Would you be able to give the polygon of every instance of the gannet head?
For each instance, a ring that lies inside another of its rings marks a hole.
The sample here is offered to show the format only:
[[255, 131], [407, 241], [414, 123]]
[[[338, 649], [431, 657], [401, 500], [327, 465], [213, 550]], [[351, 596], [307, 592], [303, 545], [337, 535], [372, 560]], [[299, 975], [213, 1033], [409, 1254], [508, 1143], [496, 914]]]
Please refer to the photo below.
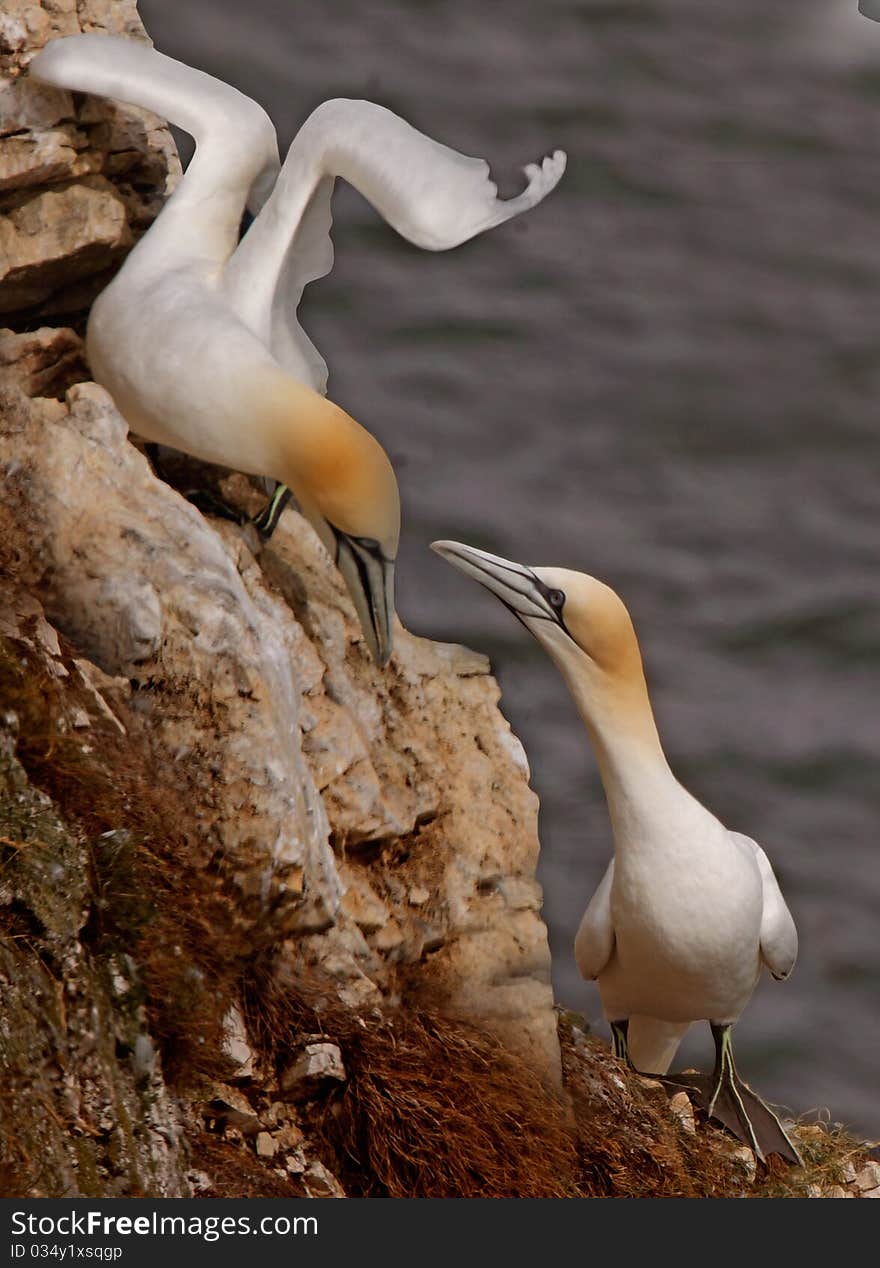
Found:
[[560, 568], [528, 567], [454, 541], [433, 542], [431, 549], [496, 595], [546, 649], [567, 676], [574, 673], [598, 691], [620, 690], [631, 684], [644, 684], [641, 656], [631, 617], [619, 596], [607, 585], [587, 574]]
[[286, 460], [280, 474], [338, 566], [350, 592], [370, 653], [380, 666], [386, 665], [392, 652], [394, 611], [394, 571], [400, 531], [400, 506], [398, 486], [391, 463], [379, 442], [364, 428], [330, 401], [316, 396], [311, 417], [315, 425], [299, 425], [286, 448]]

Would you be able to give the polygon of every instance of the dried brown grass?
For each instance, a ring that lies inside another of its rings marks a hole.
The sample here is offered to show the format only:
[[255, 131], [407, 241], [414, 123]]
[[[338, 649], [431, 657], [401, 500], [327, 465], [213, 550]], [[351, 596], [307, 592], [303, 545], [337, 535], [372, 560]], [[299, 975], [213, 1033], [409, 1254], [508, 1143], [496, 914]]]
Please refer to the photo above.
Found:
[[411, 1008], [358, 1017], [314, 983], [309, 992], [264, 980], [246, 1001], [251, 1029], [266, 1057], [280, 1069], [289, 1061], [302, 1034], [323, 1034], [340, 1046], [348, 1077], [344, 1087], [312, 1105], [307, 1119], [311, 1135], [351, 1196], [410, 1198], [481, 1197], [576, 1197], [577, 1160], [571, 1120], [564, 1102], [546, 1088], [523, 1060], [504, 1049], [498, 1040], [465, 1021]]
[[871, 1160], [878, 1161], [877, 1153], [868, 1143], [858, 1140], [839, 1123], [823, 1123], [802, 1121], [795, 1129], [797, 1147], [804, 1164], [799, 1168], [775, 1168], [761, 1174], [753, 1192], [755, 1197], [784, 1197], [808, 1195], [809, 1189], [825, 1191], [835, 1186], [846, 1187], [848, 1168], [858, 1172]]
[[744, 1174], [730, 1156], [729, 1138], [709, 1125], [702, 1125], [696, 1137], [683, 1132], [670, 1113], [667, 1094], [620, 1063], [599, 1040], [578, 1033], [563, 1019], [559, 1027], [566, 1086], [571, 1094], [577, 1129], [581, 1192], [586, 1196], [609, 1197], [699, 1197], [740, 1195], [745, 1189]]
[[[223, 1075], [228, 1065], [222, 1055], [222, 1017], [235, 996], [243, 959], [252, 951], [230, 921], [231, 899], [217, 870], [194, 868], [192, 859], [204, 856], [204, 831], [196, 816], [199, 796], [179, 766], [174, 766], [155, 745], [143, 720], [117, 699], [113, 708], [125, 728], [125, 735], [97, 710], [73, 663], [74, 650], [61, 640], [67, 680], [52, 675], [42, 657], [17, 640], [0, 639], [0, 702], [18, 717], [16, 754], [32, 783], [50, 797], [65, 819], [87, 844], [90, 857], [90, 910], [81, 940], [98, 956], [125, 950], [140, 967], [151, 1031], [161, 1050], [164, 1069], [171, 1080]], [[67, 721], [75, 707], [89, 712], [91, 724], [84, 737], [71, 730]]]
[[214, 1199], [257, 1198], [287, 1198], [306, 1195], [302, 1184], [293, 1179], [280, 1177], [248, 1151], [216, 1136], [203, 1131], [192, 1142], [191, 1158], [193, 1168], [203, 1172], [210, 1179], [211, 1187], [204, 1196]]
[[861, 1169], [870, 1158], [870, 1148], [838, 1126], [801, 1122], [793, 1129], [804, 1165], [794, 1168], [773, 1154], [751, 1180], [733, 1154], [740, 1143], [697, 1111], [696, 1134], [685, 1133], [672, 1115], [666, 1092], [653, 1081], [633, 1072], [611, 1054], [605, 1044], [578, 1031], [563, 1014], [559, 1026], [566, 1085], [571, 1094], [576, 1119], [580, 1168], [579, 1186], [583, 1195], [615, 1197], [810, 1197], [844, 1183], [848, 1168]]

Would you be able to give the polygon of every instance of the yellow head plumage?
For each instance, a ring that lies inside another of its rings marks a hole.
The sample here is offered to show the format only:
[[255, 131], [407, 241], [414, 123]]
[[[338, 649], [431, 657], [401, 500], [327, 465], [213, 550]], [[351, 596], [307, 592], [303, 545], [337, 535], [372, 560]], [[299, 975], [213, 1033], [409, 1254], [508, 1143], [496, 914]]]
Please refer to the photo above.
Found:
[[586, 574], [559, 568], [530, 568], [456, 542], [435, 542], [431, 548], [499, 597], [544, 647], [561, 670], [588, 721], [611, 717], [615, 725], [656, 742], [656, 734], [648, 700], [640, 649], [631, 618], [622, 600], [609, 586]]

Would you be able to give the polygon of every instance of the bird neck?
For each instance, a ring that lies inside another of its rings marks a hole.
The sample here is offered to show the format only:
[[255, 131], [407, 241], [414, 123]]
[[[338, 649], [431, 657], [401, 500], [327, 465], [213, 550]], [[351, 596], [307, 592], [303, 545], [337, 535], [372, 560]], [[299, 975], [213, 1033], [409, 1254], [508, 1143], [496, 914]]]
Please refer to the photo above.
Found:
[[623, 679], [605, 675], [600, 671], [585, 672], [582, 665], [562, 665], [562, 670], [590, 737], [597, 760], [611, 820], [616, 849], [626, 849], [630, 843], [645, 839], [652, 834], [663, 807], [685, 794], [669, 767], [658, 733], [640, 660], [636, 670]]
[[323, 520], [325, 512], [318, 509], [342, 482], [346, 467], [345, 441], [350, 428], [356, 426], [342, 409], [304, 384], [280, 371], [273, 372], [264, 367], [250, 394], [252, 425], [258, 427], [272, 456], [272, 469], [266, 472], [289, 486], [307, 518], [314, 524], [329, 550], [335, 549], [332, 536], [325, 535]]
[[84, 43], [79, 81], [71, 84], [152, 111], [190, 134], [196, 142], [195, 154], [150, 231], [132, 252], [140, 261], [155, 260], [164, 271], [179, 264], [224, 265], [237, 247], [242, 217], [255, 182], [264, 185], [275, 178], [280, 167], [275, 127], [261, 106], [227, 84], [132, 41], [96, 40], [94, 44]]

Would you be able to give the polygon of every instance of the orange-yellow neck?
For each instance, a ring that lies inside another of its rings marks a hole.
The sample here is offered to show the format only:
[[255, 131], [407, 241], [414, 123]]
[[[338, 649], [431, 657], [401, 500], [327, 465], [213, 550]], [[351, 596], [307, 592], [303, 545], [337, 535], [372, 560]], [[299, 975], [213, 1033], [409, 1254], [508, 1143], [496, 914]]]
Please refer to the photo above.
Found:
[[272, 438], [272, 448], [276, 452], [278, 471], [271, 473], [290, 487], [305, 508], [313, 508], [337, 529], [350, 535], [375, 537], [381, 543], [396, 542], [399, 525], [399, 504], [396, 483], [389, 461], [378, 442], [339, 406], [302, 384], [280, 373], [262, 376], [255, 400], [257, 414]]
[[589, 734], [600, 771], [616, 839], [650, 831], [657, 814], [657, 806], [675, 782], [661, 745], [651, 706], [637, 643], [633, 634], [633, 643], [615, 667], [602, 668], [577, 647], [569, 654], [555, 655]]

